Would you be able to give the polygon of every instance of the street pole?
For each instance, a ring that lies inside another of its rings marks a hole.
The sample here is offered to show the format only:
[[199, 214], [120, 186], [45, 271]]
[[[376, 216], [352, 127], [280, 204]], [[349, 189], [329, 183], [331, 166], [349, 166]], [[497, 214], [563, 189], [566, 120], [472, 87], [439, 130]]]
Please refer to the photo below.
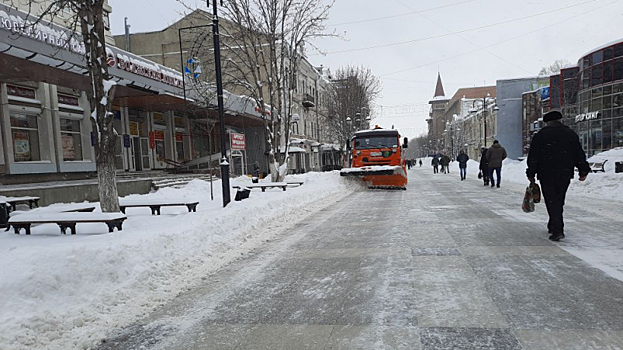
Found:
[[487, 113], [486, 115], [487, 111], [486, 101], [487, 97], [483, 98], [483, 107], [484, 125], [484, 147], [487, 148]]
[[[214, 45], [215, 67], [217, 90], [218, 111], [219, 115], [220, 129], [221, 152], [222, 158], [220, 163], [222, 183], [223, 207], [226, 207], [231, 200], [230, 194], [229, 171], [229, 164], [227, 160], [227, 152], [226, 148], [227, 144], [224, 120], [224, 109], [223, 94], [220, 49], [219, 26], [217, 4], [217, 0], [213, 0], [213, 37]], [[206, 1], [209, 8], [209, 0]]]

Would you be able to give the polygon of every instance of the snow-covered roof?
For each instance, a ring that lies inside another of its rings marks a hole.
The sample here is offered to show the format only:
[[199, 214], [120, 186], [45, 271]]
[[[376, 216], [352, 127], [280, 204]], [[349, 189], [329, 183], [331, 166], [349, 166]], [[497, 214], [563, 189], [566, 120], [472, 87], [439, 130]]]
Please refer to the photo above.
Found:
[[[303, 148], [298, 147], [294, 146], [290, 146], [288, 152], [291, 153], [306, 153], [306, 150]], [[281, 153], [285, 153], [285, 148], [281, 147], [280, 146], [280, 151]]]
[[595, 52], [608, 47], [614, 45], [621, 43], [623, 43], [623, 38], [621, 39], [615, 40], [607, 43], [589, 51], [582, 55], [581, 55], [579, 60], [582, 60], [584, 57], [589, 55]]

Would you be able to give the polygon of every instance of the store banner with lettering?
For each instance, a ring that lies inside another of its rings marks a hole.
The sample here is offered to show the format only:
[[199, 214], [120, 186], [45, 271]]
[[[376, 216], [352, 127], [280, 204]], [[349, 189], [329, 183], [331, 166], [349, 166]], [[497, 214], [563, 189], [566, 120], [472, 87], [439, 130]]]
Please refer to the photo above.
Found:
[[245, 150], [246, 148], [246, 143], [245, 134], [235, 133], [231, 133], [231, 149], [234, 150]]

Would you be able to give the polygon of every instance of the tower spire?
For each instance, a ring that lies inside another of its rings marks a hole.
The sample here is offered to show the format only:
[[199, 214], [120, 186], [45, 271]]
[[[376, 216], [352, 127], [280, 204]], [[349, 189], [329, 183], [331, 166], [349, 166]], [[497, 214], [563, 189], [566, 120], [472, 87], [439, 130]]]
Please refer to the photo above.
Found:
[[443, 96], [445, 96], [445, 91], [444, 93], [443, 85], [441, 79], [440, 73], [438, 71], [438, 77], [437, 81], [436, 86], [434, 97]]

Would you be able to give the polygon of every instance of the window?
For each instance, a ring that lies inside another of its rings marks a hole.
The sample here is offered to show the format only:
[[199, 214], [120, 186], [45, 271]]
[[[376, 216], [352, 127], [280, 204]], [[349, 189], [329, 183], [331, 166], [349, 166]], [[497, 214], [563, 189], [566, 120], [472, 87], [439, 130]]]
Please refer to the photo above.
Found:
[[16, 162], [31, 161], [41, 161], [38, 130], [38, 115], [16, 114], [11, 114], [10, 117], [11, 129], [13, 144], [14, 158]]
[[598, 66], [594, 66], [590, 69], [592, 70], [592, 75], [591, 86], [601, 85], [602, 81], [603, 71], [603, 66], [601, 65], [596, 65]]
[[183, 136], [181, 133], [176, 133], [175, 137], [176, 141], [176, 146], [177, 160], [180, 161], [184, 161], [185, 159]]
[[611, 82], [613, 77], [613, 61], [608, 61], [603, 64], [603, 82], [606, 83]]
[[614, 80], [623, 80], [623, 58], [621, 58], [614, 61]]
[[595, 65], [596, 65], [602, 62], [603, 60], [603, 51], [601, 50], [592, 54], [592, 64]]
[[612, 119], [612, 127], [613, 131], [612, 140], [612, 147], [619, 147], [623, 146], [623, 118]]
[[80, 121], [71, 119], [60, 118], [61, 140], [61, 144], [63, 159], [65, 161], [76, 161], [83, 160], [82, 151], [82, 145], [80, 127]]
[[617, 46], [616, 44], [614, 51], [614, 55], [615, 57], [619, 57], [623, 56], [623, 44], [618, 44]]
[[603, 56], [604, 61], [611, 59], [614, 57], [614, 48], [612, 47], [610, 47], [605, 49], [604, 48], [604, 52]]

